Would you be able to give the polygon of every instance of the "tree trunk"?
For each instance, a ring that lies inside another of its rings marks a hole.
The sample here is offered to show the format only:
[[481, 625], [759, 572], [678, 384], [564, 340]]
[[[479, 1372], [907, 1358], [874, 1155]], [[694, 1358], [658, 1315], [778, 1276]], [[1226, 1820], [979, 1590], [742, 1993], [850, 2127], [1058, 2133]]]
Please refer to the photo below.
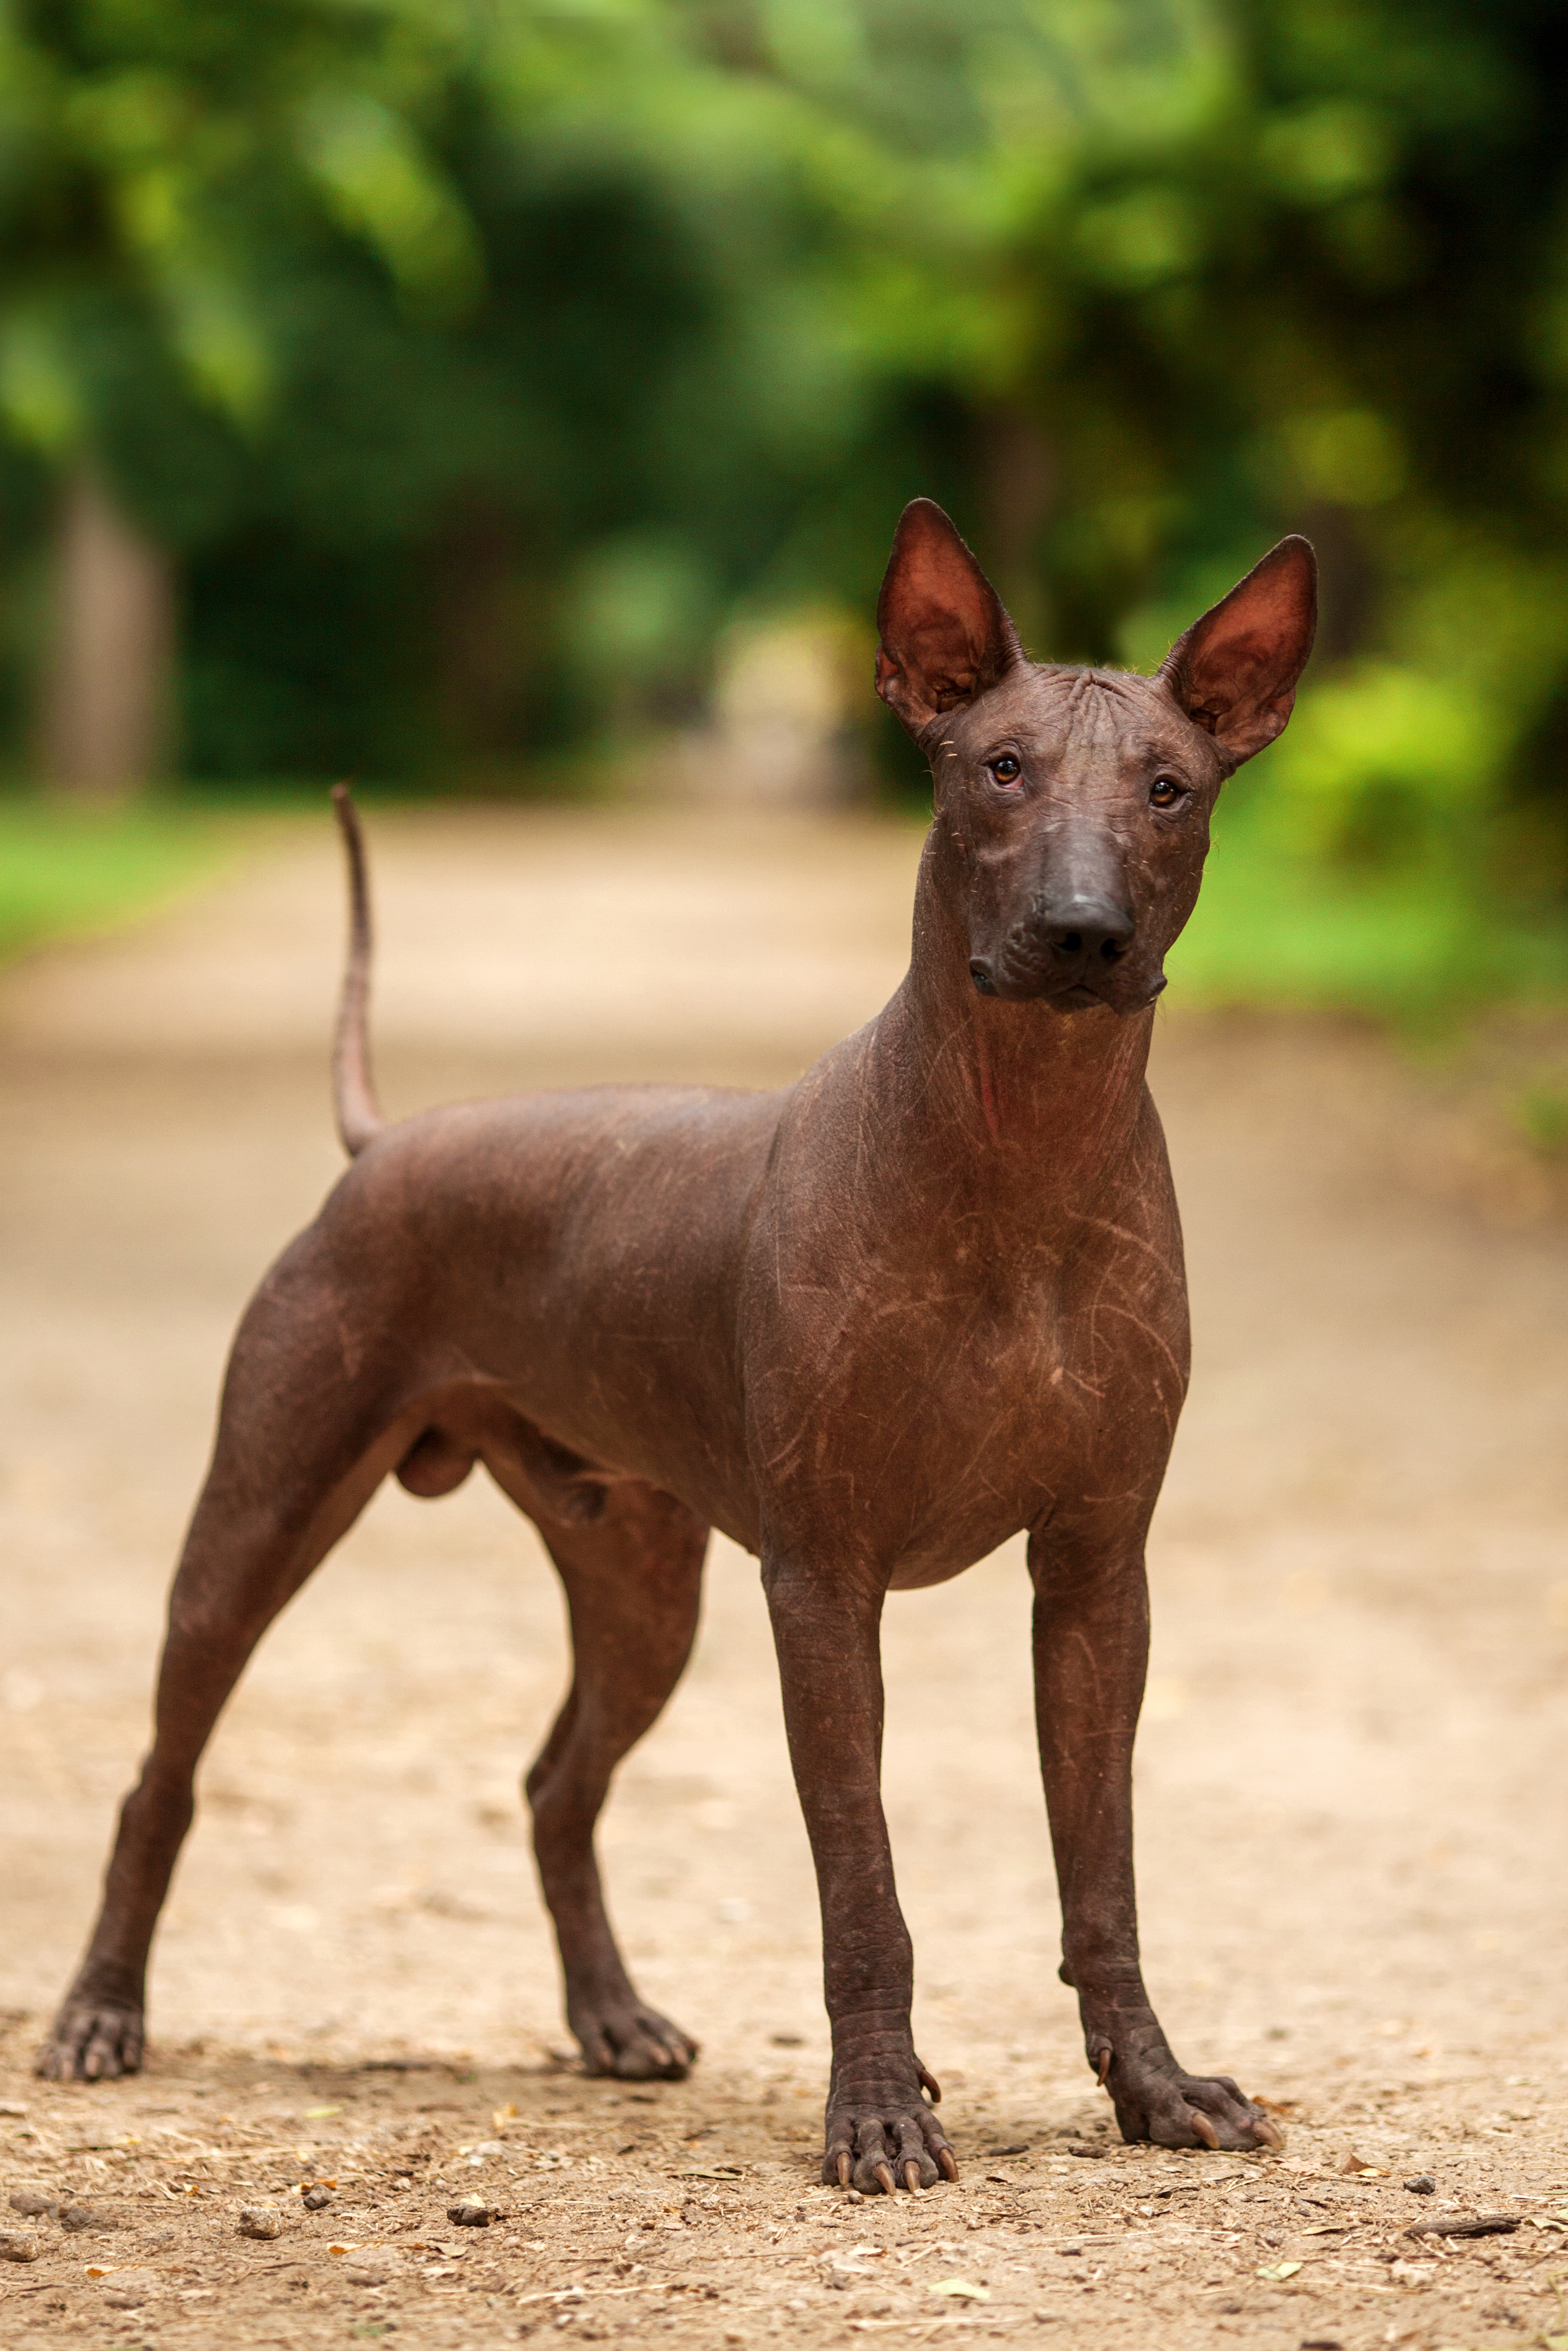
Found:
[[435, 686], [442, 753], [473, 789], [514, 784], [527, 751], [526, 700], [529, 658], [540, 635], [520, 563], [520, 534], [515, 520], [497, 507], [475, 498], [455, 506], [435, 536], [431, 551]]
[[1048, 655], [1050, 598], [1042, 574], [1040, 539], [1055, 502], [1058, 475], [1053, 451], [1041, 425], [1017, 405], [998, 405], [982, 411], [978, 418], [980, 476], [988, 568], [1026, 646], [1040, 659]]
[[61, 503], [57, 546], [53, 640], [44, 684], [39, 735], [45, 782], [55, 796], [82, 800], [118, 798], [146, 787], [166, 757], [173, 629], [173, 584], [171, 560], [120, 512], [96, 470], [84, 464], [70, 475]]

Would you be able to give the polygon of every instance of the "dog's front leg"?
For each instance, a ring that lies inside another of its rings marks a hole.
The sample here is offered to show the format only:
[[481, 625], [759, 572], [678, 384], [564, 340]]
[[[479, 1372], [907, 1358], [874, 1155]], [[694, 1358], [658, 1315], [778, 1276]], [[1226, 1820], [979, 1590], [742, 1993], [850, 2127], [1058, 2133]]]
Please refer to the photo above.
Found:
[[896, 1898], [890, 1845], [879, 1790], [883, 1705], [879, 1636], [885, 1578], [852, 1568], [827, 1570], [777, 1556], [764, 1558], [764, 1579], [779, 1659], [791, 1761], [815, 1862], [822, 1918], [825, 1998], [832, 2032], [832, 2068], [827, 2107], [823, 2180], [869, 2192], [928, 2187], [958, 2175], [949, 2144], [923, 2093], [939, 2094], [914, 2051], [911, 2029], [913, 1946]]
[[1136, 1541], [1098, 1542], [1056, 1534], [1030, 1541], [1030, 1566], [1035, 1587], [1033, 1653], [1040, 1749], [1063, 1917], [1063, 1980], [1077, 1989], [1089, 2064], [1112, 2095], [1123, 2137], [1164, 2145], [1236, 2148], [1282, 2144], [1278, 2130], [1228, 2077], [1194, 2077], [1177, 2064], [1150, 2004], [1141, 1976], [1134, 1876], [1131, 1766], [1148, 1657], [1148, 1599], [1140, 1531]]

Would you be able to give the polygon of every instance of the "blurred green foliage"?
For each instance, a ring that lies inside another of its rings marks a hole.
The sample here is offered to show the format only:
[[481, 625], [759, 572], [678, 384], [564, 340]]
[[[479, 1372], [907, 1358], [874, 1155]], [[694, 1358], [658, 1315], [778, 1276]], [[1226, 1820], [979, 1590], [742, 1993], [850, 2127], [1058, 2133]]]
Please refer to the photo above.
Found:
[[90, 459], [141, 528], [179, 558], [181, 766], [201, 778], [358, 775], [516, 786], [570, 746], [686, 719], [702, 705], [715, 643], [737, 615], [808, 603], [868, 611], [899, 505], [919, 490], [947, 503], [995, 573], [1037, 652], [1145, 666], [1285, 528], [1314, 537], [1325, 570], [1321, 655], [1291, 735], [1236, 794], [1231, 846], [1292, 902], [1358, 905], [1366, 957], [1444, 964], [1479, 893], [1507, 892], [1547, 918], [1568, 880], [1568, 17], [1548, 0], [12, 0], [0, 17], [0, 717], [19, 766], [45, 624], [50, 521], [63, 473]]
[[1519, 1123], [1525, 1138], [1541, 1155], [1547, 1158], [1561, 1158], [1568, 1154], [1568, 1095], [1560, 1089], [1537, 1084], [1525, 1090], [1519, 1104]]

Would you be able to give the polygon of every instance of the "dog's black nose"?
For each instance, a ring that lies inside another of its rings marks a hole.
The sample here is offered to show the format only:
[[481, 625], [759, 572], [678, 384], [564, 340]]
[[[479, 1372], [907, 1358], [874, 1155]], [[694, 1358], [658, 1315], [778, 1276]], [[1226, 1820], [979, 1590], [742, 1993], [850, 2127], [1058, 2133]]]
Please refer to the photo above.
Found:
[[1036, 912], [1041, 937], [1060, 961], [1114, 963], [1124, 953], [1133, 937], [1134, 924], [1130, 909], [1107, 897], [1086, 893], [1042, 899]]

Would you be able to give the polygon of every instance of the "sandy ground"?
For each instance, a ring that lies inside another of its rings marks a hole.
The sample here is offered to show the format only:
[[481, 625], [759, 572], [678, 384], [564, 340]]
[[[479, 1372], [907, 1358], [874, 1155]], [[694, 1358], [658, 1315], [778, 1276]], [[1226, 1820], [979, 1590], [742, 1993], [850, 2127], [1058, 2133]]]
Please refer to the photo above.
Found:
[[[1023, 1568], [1013, 1547], [951, 1586], [890, 1604], [888, 1806], [919, 1962], [918, 2036], [966, 2169], [960, 2187], [865, 2204], [816, 2185], [824, 2053], [815, 1907], [753, 1564], [716, 1541], [701, 1649], [668, 1714], [627, 1765], [602, 1834], [613, 1903], [642, 1988], [705, 2044], [690, 2083], [637, 2089], [583, 2081], [571, 2067], [515, 1786], [562, 1689], [565, 1659], [554, 1580], [530, 1531], [479, 1479], [438, 1507], [387, 1490], [267, 1642], [213, 1746], [195, 1832], [155, 1951], [149, 2070], [129, 2083], [61, 2090], [32, 2080], [28, 2059], [86, 1932], [112, 1813], [141, 1743], [163, 1586], [201, 1468], [225, 1340], [246, 1293], [337, 1171], [322, 1070], [342, 919], [326, 825], [129, 937], [36, 958], [0, 987], [5, 1306], [0, 1332], [0, 1785], [5, 1860], [0, 2037], [0, 2223], [28, 2260], [0, 2262], [5, 2345], [488, 2344], [536, 2333], [733, 2346], [984, 2334], [1067, 2346], [1493, 2346], [1568, 2335], [1551, 2274], [1568, 2272], [1568, 1238], [1549, 1221], [1510, 1230], [1444, 1173], [1451, 1112], [1376, 1038], [1328, 1024], [1166, 1015], [1155, 1062], [1190, 1241], [1197, 1373], [1153, 1546], [1157, 1650], [1137, 1770], [1147, 1976], [1184, 2061], [1235, 2073], [1289, 2121], [1283, 2158], [1180, 2155], [1113, 2146], [1054, 1969], [1057, 1916], [1031, 1747]], [[579, 1077], [660, 1074], [776, 1081], [875, 1008], [902, 970], [915, 838], [848, 821], [742, 831], [684, 818], [398, 817], [377, 821], [381, 1064], [392, 1105]], [[1418, 2220], [1498, 2212], [1518, 2226], [1478, 2240], [1409, 2237]], [[464, 2194], [500, 2214], [483, 2232], [447, 2218]], [[239, 2234], [245, 2207], [279, 2211], [277, 2238]], [[83, 2209], [81, 2230], [16, 2202]]]

